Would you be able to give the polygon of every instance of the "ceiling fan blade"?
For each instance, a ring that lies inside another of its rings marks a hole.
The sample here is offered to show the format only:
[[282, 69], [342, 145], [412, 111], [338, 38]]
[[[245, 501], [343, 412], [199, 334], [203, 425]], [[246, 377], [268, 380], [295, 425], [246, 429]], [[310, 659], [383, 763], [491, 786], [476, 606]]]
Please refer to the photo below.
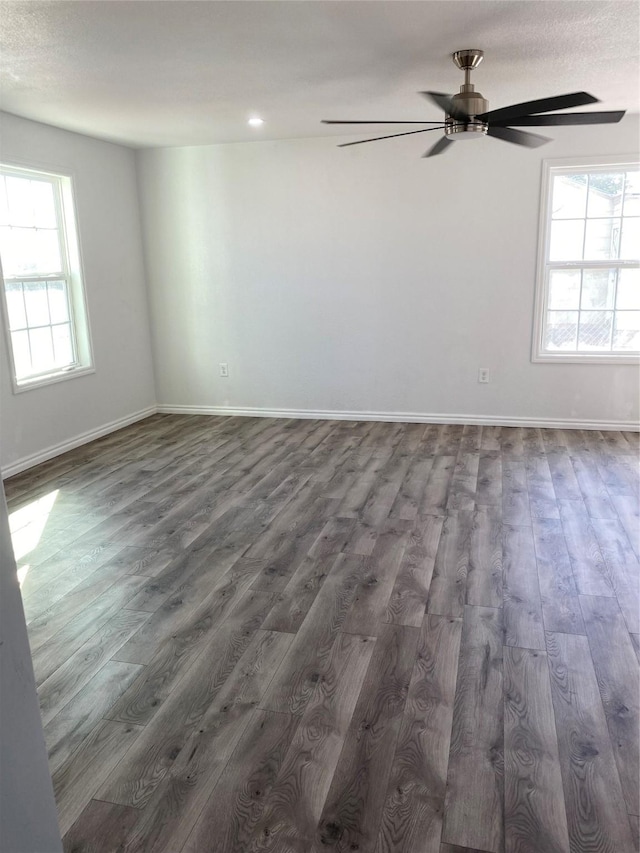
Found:
[[423, 158], [431, 157], [437, 155], [441, 153], [448, 147], [453, 143], [448, 137], [444, 136], [439, 140], [424, 154], [423, 153]]
[[444, 129], [444, 125], [439, 126], [441, 127], [428, 128], [395, 134], [369, 139], [340, 144], [336, 147], [346, 147], [354, 145], [361, 144], [373, 141], [377, 141], [395, 137], [408, 135]]
[[357, 120], [353, 121], [345, 120], [321, 120], [321, 123], [332, 125], [344, 125], [367, 124], [390, 124], [394, 125], [405, 124], [417, 124], [424, 125], [433, 124], [442, 125], [442, 121], [435, 122], [427, 121], [406, 121], [402, 120], [398, 121], [383, 121], [377, 120], [371, 121]]
[[449, 95], [441, 93], [426, 91], [420, 93], [439, 106], [448, 116], [463, 121], [469, 118], [468, 114], [456, 104]]
[[490, 125], [486, 134], [515, 144], [533, 148], [537, 147], [551, 141], [549, 138], [543, 136], [522, 131], [509, 127], [503, 127]]
[[556, 110], [597, 103], [598, 99], [585, 92], [576, 92], [569, 94], [535, 100], [514, 105], [480, 114], [476, 118], [485, 121], [503, 120]]
[[560, 113], [556, 114], [523, 116], [495, 121], [491, 121], [491, 125], [499, 127], [514, 126], [520, 127], [525, 126], [555, 126], [612, 123], [619, 122], [625, 114], [624, 110], [619, 111], [588, 112], [578, 113]]

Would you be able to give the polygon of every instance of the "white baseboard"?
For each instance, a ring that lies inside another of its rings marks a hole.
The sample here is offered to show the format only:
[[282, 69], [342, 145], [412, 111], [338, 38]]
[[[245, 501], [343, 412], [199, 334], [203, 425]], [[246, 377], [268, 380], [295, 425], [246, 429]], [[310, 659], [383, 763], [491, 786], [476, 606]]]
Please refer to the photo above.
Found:
[[617, 421], [495, 416], [439, 413], [435, 414], [400, 412], [306, 410], [175, 405], [162, 404], [157, 407], [157, 412], [172, 414], [200, 414], [220, 416], [235, 416], [359, 421], [375, 421], [421, 423], [443, 423], [519, 427], [562, 428], [571, 429], [640, 431], [640, 423], [632, 421]]
[[113, 421], [93, 430], [85, 432], [57, 445], [53, 445], [35, 454], [20, 459], [2, 469], [2, 479], [6, 479], [36, 465], [157, 413], [224, 416], [234, 416], [305, 419], [421, 423], [444, 423], [518, 427], [530, 427], [570, 429], [640, 431], [640, 423], [631, 421], [615, 421], [518, 417], [484, 416], [438, 413], [434, 414], [403, 412], [344, 411], [320, 410], [306, 410], [174, 405], [151, 406], [123, 418]]
[[151, 406], [137, 412], [76, 436], [71, 439], [56, 445], [51, 446], [35, 454], [20, 459], [2, 469], [2, 476], [3, 480], [34, 466], [101, 437], [155, 414], [157, 410], [157, 406]]

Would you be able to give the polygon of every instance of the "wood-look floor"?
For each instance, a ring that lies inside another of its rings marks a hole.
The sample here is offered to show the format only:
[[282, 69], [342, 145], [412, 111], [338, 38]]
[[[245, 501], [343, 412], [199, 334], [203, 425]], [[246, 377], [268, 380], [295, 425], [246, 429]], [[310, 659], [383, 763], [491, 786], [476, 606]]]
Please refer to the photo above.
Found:
[[64, 845], [67, 853], [226, 853], [350, 851], [361, 853], [633, 853], [638, 850], [639, 598], [638, 433], [158, 415], [7, 480], [6, 491], [18, 528], [36, 499], [55, 500], [38, 545], [21, 559], [25, 607]]

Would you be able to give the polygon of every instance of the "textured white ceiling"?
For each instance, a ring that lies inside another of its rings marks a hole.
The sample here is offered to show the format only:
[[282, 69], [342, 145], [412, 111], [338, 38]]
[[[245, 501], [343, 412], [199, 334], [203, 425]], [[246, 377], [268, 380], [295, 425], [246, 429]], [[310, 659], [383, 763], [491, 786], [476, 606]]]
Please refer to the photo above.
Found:
[[[347, 132], [320, 125], [320, 118], [441, 119], [438, 110], [416, 94], [421, 88], [455, 93], [463, 77], [449, 59], [455, 49], [475, 47], [485, 50], [485, 60], [474, 75], [474, 82], [493, 107], [576, 90], [590, 91], [604, 103], [600, 108], [639, 110], [639, 5], [633, 0], [583, 2], [579, 0], [442, 0], [438, 2], [407, 2], [403, 0], [296, 0], [166, 1], [0, 2], [0, 106], [7, 112], [137, 147], [303, 137]], [[258, 129], [246, 126], [250, 115], [264, 116], [266, 124]]]

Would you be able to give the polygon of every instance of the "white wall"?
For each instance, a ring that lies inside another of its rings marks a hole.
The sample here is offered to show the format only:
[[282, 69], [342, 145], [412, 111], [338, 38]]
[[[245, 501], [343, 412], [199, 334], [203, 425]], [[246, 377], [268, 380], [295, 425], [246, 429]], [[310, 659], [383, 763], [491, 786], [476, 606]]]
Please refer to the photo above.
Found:
[[12, 549], [4, 491], [0, 483], [0, 790], [0, 849], [6, 853], [57, 853], [62, 851], [52, 784], [48, 766], [47, 755], [20, 591], [16, 575], [16, 566]]
[[96, 373], [14, 395], [10, 381], [6, 340], [0, 340], [0, 467], [5, 468], [105, 425], [130, 416], [155, 404], [155, 394], [149, 332], [148, 312], [133, 150], [1, 113], [0, 118], [0, 159], [73, 172], [85, 285]]
[[[338, 138], [148, 150], [137, 153], [159, 403], [171, 406], [213, 406], [414, 413], [591, 421], [628, 421], [638, 418], [638, 369], [634, 366], [532, 364], [530, 358], [542, 159], [638, 151], [637, 119], [628, 118], [614, 127], [550, 128], [556, 141], [533, 151], [490, 139], [458, 144], [437, 159], [420, 159], [435, 138], [429, 133], [344, 149], [335, 148]], [[479, 366], [491, 369], [491, 384], [477, 384]], [[218, 362], [229, 362], [229, 379], [218, 377]]]

